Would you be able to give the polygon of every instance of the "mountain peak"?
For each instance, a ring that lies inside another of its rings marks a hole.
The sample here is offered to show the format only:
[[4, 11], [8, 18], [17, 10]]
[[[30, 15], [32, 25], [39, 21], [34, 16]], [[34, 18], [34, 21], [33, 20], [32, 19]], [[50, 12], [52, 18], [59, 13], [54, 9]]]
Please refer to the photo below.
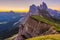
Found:
[[42, 4], [40, 4], [40, 9], [43, 10], [47, 10], [48, 8], [45, 2], [42, 2]]
[[37, 8], [34, 4], [30, 6], [30, 11], [28, 12], [34, 13], [36, 13], [34, 12], [38, 9]]
[[36, 15], [38, 13], [38, 9], [36, 5], [34, 5], [34, 4], [30, 6], [29, 13], [31, 15]]

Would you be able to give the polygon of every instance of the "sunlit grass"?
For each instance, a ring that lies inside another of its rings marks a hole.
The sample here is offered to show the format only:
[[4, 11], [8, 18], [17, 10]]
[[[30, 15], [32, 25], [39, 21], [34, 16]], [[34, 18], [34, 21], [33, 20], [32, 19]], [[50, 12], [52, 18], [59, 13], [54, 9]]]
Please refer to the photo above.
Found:
[[42, 36], [31, 38], [25, 40], [60, 40], [60, 34], [56, 34], [52, 35]]
[[52, 26], [54, 26], [54, 28], [58, 31], [60, 31], [60, 25], [52, 21], [46, 19], [46, 18], [35, 15], [36, 16], [31, 16], [32, 18], [37, 20], [40, 21], [41, 21]]

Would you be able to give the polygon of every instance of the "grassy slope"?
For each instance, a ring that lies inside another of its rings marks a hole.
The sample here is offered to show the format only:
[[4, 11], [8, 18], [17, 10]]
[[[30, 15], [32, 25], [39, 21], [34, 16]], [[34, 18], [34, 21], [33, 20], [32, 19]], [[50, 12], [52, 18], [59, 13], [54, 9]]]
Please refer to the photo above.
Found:
[[37, 20], [40, 21], [41, 21], [47, 24], [54, 26], [54, 28], [58, 31], [60, 31], [60, 25], [52, 21], [50, 21], [42, 17], [35, 15], [36, 16], [32, 16], [32, 18]]
[[60, 40], [60, 34], [56, 34], [52, 35], [42, 36], [31, 38], [25, 40]]

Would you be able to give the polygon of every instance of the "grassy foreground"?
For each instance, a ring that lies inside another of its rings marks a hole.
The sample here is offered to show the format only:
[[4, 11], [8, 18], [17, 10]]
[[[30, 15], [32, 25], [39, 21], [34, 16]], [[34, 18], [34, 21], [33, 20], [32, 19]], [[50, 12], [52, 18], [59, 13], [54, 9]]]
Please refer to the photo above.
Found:
[[42, 36], [31, 38], [25, 40], [60, 40], [60, 34], [56, 34], [52, 35]]
[[59, 24], [52, 21], [46, 19], [46, 18], [38, 16], [39, 15], [34, 15], [36, 16], [31, 16], [32, 18], [45, 23], [50, 25], [54, 27], [56, 29], [54, 30], [60, 31], [60, 25]]

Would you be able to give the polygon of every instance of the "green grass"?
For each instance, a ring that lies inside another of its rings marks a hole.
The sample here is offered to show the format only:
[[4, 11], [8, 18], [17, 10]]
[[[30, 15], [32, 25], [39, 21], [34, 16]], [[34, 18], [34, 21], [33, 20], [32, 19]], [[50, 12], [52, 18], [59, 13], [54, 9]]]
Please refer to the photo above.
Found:
[[46, 19], [46, 18], [38, 16], [39, 15], [35, 15], [30, 17], [32, 17], [32, 18], [45, 23], [50, 25], [54, 27], [56, 29], [54, 30], [60, 31], [60, 25], [52, 21]]
[[42, 36], [31, 38], [25, 40], [60, 40], [60, 34], [53, 34], [55, 35], [50, 35]]

